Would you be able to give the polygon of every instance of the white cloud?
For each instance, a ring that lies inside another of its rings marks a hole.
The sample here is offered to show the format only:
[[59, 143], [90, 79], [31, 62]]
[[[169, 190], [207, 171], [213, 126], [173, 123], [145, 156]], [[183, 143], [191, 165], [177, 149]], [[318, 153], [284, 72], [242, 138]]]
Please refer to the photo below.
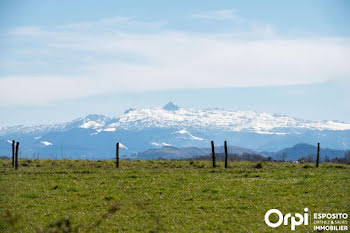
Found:
[[[350, 38], [273, 39], [262, 39], [257, 35], [266, 33], [270, 28], [253, 30], [246, 32], [236, 31], [226, 34], [199, 34], [186, 32], [163, 30], [151, 33], [138, 33], [122, 30], [113, 31], [103, 30], [106, 25], [110, 26], [115, 24], [128, 23], [131, 19], [116, 18], [109, 20], [105, 19], [100, 21], [64, 26], [64, 30], [49, 31], [40, 28], [14, 29], [10, 34], [19, 36], [34, 35], [39, 42], [42, 38], [42, 48], [51, 51], [51, 55], [42, 54], [44, 60], [62, 52], [80, 54], [79, 59], [72, 60], [67, 56], [67, 64], [74, 63], [81, 73], [77, 75], [60, 75], [48, 72], [38, 75], [31, 74], [0, 77], [0, 105], [21, 104], [45, 104], [55, 101], [116, 92], [128, 92], [154, 90], [162, 90], [180, 88], [208, 88], [283, 85], [305, 84], [321, 82], [348, 77], [350, 73]], [[235, 17], [233, 11], [224, 11], [217, 13], [223, 18]], [[79, 30], [86, 27], [91, 28], [85, 31]], [[94, 29], [102, 31], [101, 33], [95, 33]]]

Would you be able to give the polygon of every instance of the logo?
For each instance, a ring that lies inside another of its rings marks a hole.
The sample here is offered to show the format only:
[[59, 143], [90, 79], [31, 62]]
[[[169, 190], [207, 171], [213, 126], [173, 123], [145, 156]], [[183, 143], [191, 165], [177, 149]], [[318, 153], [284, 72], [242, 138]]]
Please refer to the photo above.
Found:
[[[312, 229], [316, 231], [348, 231], [348, 221], [347, 223], [348, 213], [314, 213], [311, 215], [308, 214], [308, 208], [304, 208], [304, 214], [296, 213], [293, 216], [290, 212], [283, 216], [282, 212], [277, 209], [271, 209], [267, 211], [264, 218], [265, 222], [268, 226], [272, 228], [276, 228], [282, 225], [290, 225], [291, 231], [295, 231], [296, 226], [305, 225], [309, 225], [309, 217], [310, 219], [310, 224], [313, 225]], [[271, 222], [270, 216], [274, 214], [278, 216], [278, 220], [275, 222]], [[313, 222], [311, 218], [311, 217], [313, 217]]]
[[[266, 212], [265, 217], [265, 222], [268, 226], [272, 228], [276, 228], [280, 226], [283, 222], [284, 225], [288, 225], [289, 224], [289, 220], [290, 218], [291, 230], [294, 231], [296, 226], [299, 226], [303, 224], [304, 222], [304, 225], [308, 225], [308, 222], [309, 216], [307, 212], [308, 212], [308, 208], [305, 208], [304, 211], [305, 211], [304, 215], [297, 213], [296, 212], [294, 216], [293, 217], [291, 213], [287, 213], [284, 217], [282, 213], [282, 212], [277, 209], [271, 209]], [[272, 214], [277, 214], [278, 217], [278, 221], [274, 223], [273, 224], [270, 220], [270, 215]]]

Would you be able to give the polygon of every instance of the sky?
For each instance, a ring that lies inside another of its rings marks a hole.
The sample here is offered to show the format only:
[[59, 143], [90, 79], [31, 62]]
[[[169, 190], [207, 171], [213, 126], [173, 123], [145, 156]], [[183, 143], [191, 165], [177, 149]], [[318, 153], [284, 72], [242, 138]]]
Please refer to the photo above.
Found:
[[68, 121], [92, 113], [98, 113], [110, 116], [118, 115], [128, 108], [139, 108], [161, 106], [170, 101], [187, 108], [220, 108], [286, 114], [294, 117], [313, 120], [336, 120], [350, 122], [350, 10], [350, 2], [337, 0], [321, 1], [120, 1], [36, 1], [2, 0], [0, 4], [0, 126], [46, 124]]

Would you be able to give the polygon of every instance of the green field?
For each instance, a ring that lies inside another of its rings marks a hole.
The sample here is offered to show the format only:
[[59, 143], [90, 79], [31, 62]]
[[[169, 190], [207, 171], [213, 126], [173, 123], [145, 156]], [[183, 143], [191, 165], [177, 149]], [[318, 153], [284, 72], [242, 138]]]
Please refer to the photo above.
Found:
[[[214, 169], [210, 168], [210, 161], [121, 161], [121, 168], [117, 170], [113, 161], [51, 160], [21, 160], [19, 171], [14, 171], [11, 167], [11, 162], [2, 160], [0, 164], [0, 232], [54, 232], [54, 228], [64, 228], [73, 232], [242, 232], [290, 232], [290, 226], [282, 226], [276, 229], [269, 228], [264, 221], [265, 212], [274, 207], [285, 213], [302, 213], [305, 206], [312, 212], [350, 212], [350, 165], [322, 164], [319, 169], [310, 164], [282, 163], [262, 162], [262, 168], [256, 168], [256, 162], [230, 162], [228, 170], [223, 168], [223, 164], [219, 162], [218, 167]], [[296, 232], [311, 232], [310, 226], [297, 226]]]

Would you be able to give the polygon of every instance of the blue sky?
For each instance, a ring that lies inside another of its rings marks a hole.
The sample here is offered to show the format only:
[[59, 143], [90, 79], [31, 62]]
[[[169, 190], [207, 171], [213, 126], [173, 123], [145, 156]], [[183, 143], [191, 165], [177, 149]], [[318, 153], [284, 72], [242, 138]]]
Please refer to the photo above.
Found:
[[65, 121], [91, 113], [117, 115], [129, 107], [149, 107], [162, 105], [171, 100], [184, 107], [201, 108], [217, 107], [230, 109], [251, 110], [285, 114], [306, 119], [326, 119], [350, 121], [349, 89], [350, 85], [350, 1], [146, 1], [0, 1], [0, 126], [19, 124], [42, 124]]

